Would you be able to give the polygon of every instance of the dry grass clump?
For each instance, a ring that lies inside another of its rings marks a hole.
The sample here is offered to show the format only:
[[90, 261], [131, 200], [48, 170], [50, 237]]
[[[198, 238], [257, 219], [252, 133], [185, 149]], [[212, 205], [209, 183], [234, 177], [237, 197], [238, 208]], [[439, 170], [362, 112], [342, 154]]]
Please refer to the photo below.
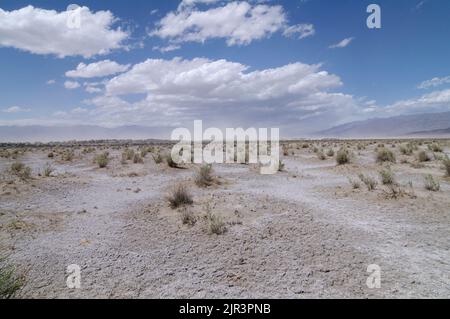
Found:
[[431, 191], [436, 192], [440, 190], [440, 183], [434, 179], [432, 175], [430, 174], [429, 174], [424, 177], [424, 185], [425, 189]]
[[384, 169], [379, 172], [382, 184], [385, 185], [395, 185], [396, 183], [395, 175], [394, 174], [390, 168], [386, 168], [388, 169]]
[[381, 147], [377, 149], [376, 160], [378, 163], [389, 162], [394, 163], [396, 162], [396, 158], [393, 152], [390, 150], [384, 147]]
[[371, 191], [375, 190], [378, 184], [376, 180], [373, 178], [369, 176], [365, 176], [365, 175], [361, 173], [359, 176], [360, 180], [364, 183], [369, 191]]
[[53, 152], [49, 152], [47, 156], [49, 158], [54, 158], [54, 153]]
[[412, 155], [414, 150], [414, 148], [412, 144], [410, 143], [408, 143], [404, 145], [401, 145], [399, 149], [401, 154], [406, 155]]
[[135, 153], [133, 149], [126, 148], [122, 153], [122, 160], [125, 161], [130, 161], [134, 159]]
[[327, 156], [332, 157], [336, 154], [335, 153], [333, 149], [329, 149], [327, 152]]
[[163, 156], [159, 153], [155, 154], [157, 155], [153, 155], [153, 158], [156, 164], [158, 164], [162, 163], [164, 159], [163, 160]]
[[360, 185], [361, 186], [359, 181], [357, 180], [355, 180], [349, 177], [348, 180], [353, 189], [360, 189]]
[[182, 211], [181, 210], [181, 215], [180, 215], [183, 226], [184, 225], [194, 226], [196, 224], [197, 220], [192, 212], [192, 211], [185, 207], [184, 207]]
[[197, 186], [202, 187], [206, 187], [211, 186], [214, 182], [214, 178], [212, 174], [213, 173], [212, 166], [213, 165], [207, 164], [202, 166], [201, 166], [197, 173], [195, 177], [195, 182]]
[[31, 168], [20, 162], [16, 162], [11, 165], [11, 173], [17, 176], [23, 180], [27, 180], [31, 178]]
[[212, 213], [209, 205], [208, 204], [206, 208], [207, 212], [205, 216], [207, 229], [208, 234], [212, 235], [213, 234], [219, 235], [224, 234], [227, 230], [226, 224], [225, 223], [222, 218], [222, 217]]
[[193, 204], [193, 200], [185, 185], [179, 184], [172, 191], [172, 192], [168, 198], [170, 205], [171, 208], [173, 209], [177, 208], [181, 206], [189, 205]]
[[443, 160], [444, 167], [446, 171], [446, 174], [449, 178], [450, 176], [450, 158], [447, 157], [444, 159]]
[[75, 156], [75, 154], [73, 150], [67, 150], [63, 152], [62, 156], [62, 160], [66, 162], [72, 162]]
[[420, 163], [425, 162], [429, 162], [431, 159], [427, 152], [423, 150], [421, 151], [417, 154], [417, 158]]
[[109, 153], [107, 152], [105, 152], [96, 156], [94, 161], [98, 164], [99, 168], [106, 168], [110, 160], [109, 157]]
[[321, 150], [317, 152], [317, 156], [319, 160], [326, 160], [327, 158], [327, 157], [322, 150]]
[[14, 298], [22, 286], [24, 282], [24, 278], [22, 276], [18, 276], [14, 267], [6, 264], [4, 258], [0, 259], [0, 299], [9, 299]]
[[54, 171], [54, 169], [50, 163], [46, 163], [43, 169], [42, 174], [45, 177], [50, 177], [51, 175]]
[[349, 150], [345, 148], [342, 148], [337, 152], [336, 157], [336, 161], [338, 165], [342, 165], [350, 163], [351, 159], [351, 154]]
[[133, 157], [133, 163], [136, 164], [140, 164], [144, 163], [144, 161], [142, 157], [139, 153], [135, 153]]
[[433, 143], [428, 145], [429, 150], [433, 151], [431, 152], [436, 152], [440, 153], [444, 151], [443, 150], [441, 146], [439, 146], [441, 145], [437, 143]]

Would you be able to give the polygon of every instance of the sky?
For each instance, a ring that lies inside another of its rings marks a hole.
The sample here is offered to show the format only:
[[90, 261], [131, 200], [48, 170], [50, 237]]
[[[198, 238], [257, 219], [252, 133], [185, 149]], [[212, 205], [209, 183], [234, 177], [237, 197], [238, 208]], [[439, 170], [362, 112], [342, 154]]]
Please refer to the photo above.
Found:
[[[418, 113], [450, 111], [450, 2], [446, 0], [278, 0], [221, 1], [217, 0], [180, 0], [156, 1], [140, 0], [78, 1], [50, 0], [44, 1], [0, 0], [0, 125], [34, 125], [61, 126], [85, 124], [112, 127], [134, 125], [153, 127], [188, 127], [195, 120], [203, 120], [206, 126], [223, 127], [279, 127], [283, 136], [296, 137], [355, 120]], [[366, 22], [370, 14], [366, 9], [370, 3], [377, 3], [381, 10], [381, 29], [369, 29]]]

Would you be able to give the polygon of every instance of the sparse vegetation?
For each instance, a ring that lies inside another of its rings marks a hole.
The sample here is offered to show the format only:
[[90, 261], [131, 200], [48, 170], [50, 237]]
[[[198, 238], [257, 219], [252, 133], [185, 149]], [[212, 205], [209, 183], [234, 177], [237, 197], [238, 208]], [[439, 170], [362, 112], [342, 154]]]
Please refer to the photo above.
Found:
[[385, 185], [395, 185], [396, 183], [395, 176], [391, 169], [389, 168], [385, 169], [384, 169], [379, 172], [382, 184]]
[[349, 150], [345, 148], [342, 148], [337, 152], [336, 157], [336, 161], [338, 165], [342, 165], [350, 163], [351, 157], [350, 151]]
[[443, 152], [443, 150], [441, 146], [439, 146], [441, 145], [437, 143], [433, 143], [428, 145], [429, 150], [433, 152]]
[[207, 187], [212, 185], [214, 181], [214, 179], [212, 175], [212, 165], [208, 164], [201, 166], [196, 175], [195, 179], [195, 183], [200, 187]]
[[383, 146], [377, 149], [376, 157], [376, 161], [379, 163], [388, 162], [394, 163], [396, 162], [396, 158], [393, 152]]
[[365, 175], [361, 173], [359, 176], [360, 180], [364, 183], [369, 191], [371, 191], [375, 190], [378, 184], [376, 180], [372, 177], [368, 176], [365, 176]]
[[144, 161], [140, 154], [139, 153], [135, 153], [133, 157], [133, 163], [136, 164], [140, 164], [144, 163]]
[[355, 180], [349, 177], [348, 179], [350, 184], [351, 185], [353, 189], [360, 189], [360, 185], [361, 186], [359, 181], [357, 180]]
[[122, 153], [122, 159], [125, 161], [130, 161], [134, 159], [135, 153], [133, 149], [126, 148]]
[[101, 154], [97, 156], [96, 155], [95, 162], [98, 164], [99, 168], [106, 168], [110, 160], [109, 157], [109, 153], [107, 152], [105, 152]]
[[63, 152], [62, 156], [62, 160], [68, 162], [72, 162], [75, 156], [75, 154], [73, 150], [67, 150]]
[[448, 157], [446, 157], [443, 161], [444, 168], [446, 172], [446, 174], [449, 178], [450, 176], [450, 158]]
[[333, 149], [329, 149], [327, 152], [327, 156], [332, 157], [336, 154], [335, 153]]
[[43, 169], [42, 175], [45, 177], [50, 177], [51, 175], [54, 171], [54, 169], [50, 163], [46, 163]]
[[440, 190], [440, 183], [434, 179], [434, 177], [430, 174], [429, 174], [424, 177], [424, 185], [425, 189], [431, 191], [436, 192]]
[[157, 155], [153, 155], [153, 158], [156, 164], [159, 164], [163, 162], [163, 158], [161, 154], [159, 153], [155, 154]]
[[180, 218], [181, 217], [182, 224], [185, 225], [194, 226], [197, 220], [191, 210], [185, 207], [184, 207], [181, 212]]
[[423, 150], [421, 151], [417, 154], [417, 158], [420, 163], [425, 162], [427, 162], [431, 160], [431, 159], [426, 151]]
[[318, 150], [317, 155], [320, 160], [326, 160], [327, 158], [325, 154], [324, 155], [323, 151], [319, 151]]
[[24, 281], [23, 277], [17, 275], [15, 268], [11, 266], [6, 264], [3, 257], [0, 261], [0, 299], [9, 299], [14, 298], [22, 286]]
[[193, 204], [193, 200], [185, 185], [179, 184], [173, 190], [168, 199], [170, 204], [171, 208], [175, 209], [181, 206], [189, 205]]
[[205, 216], [207, 227], [208, 234], [212, 235], [213, 234], [219, 235], [224, 234], [227, 230], [226, 224], [225, 223], [221, 217], [217, 215], [212, 213], [209, 204], [208, 204], [206, 208], [207, 212]]
[[16, 162], [11, 165], [11, 173], [17, 176], [23, 180], [27, 180], [31, 178], [31, 168], [20, 162]]

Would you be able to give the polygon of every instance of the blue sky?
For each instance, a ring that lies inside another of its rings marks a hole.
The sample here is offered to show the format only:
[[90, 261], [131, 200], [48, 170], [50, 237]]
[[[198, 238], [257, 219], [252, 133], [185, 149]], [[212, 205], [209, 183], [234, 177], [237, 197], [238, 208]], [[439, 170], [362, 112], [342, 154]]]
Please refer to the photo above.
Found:
[[[107, 126], [130, 125], [162, 126], [181, 125], [199, 118], [218, 126], [267, 126], [284, 128], [287, 135], [300, 134], [346, 122], [369, 117], [450, 110], [450, 18], [450, 2], [445, 0], [358, 1], [354, 0], [238, 1], [199, 0], [169, 1], [77, 1], [83, 9], [80, 30], [66, 32], [61, 21], [71, 1], [2, 1], [0, 5], [0, 125], [38, 124], [49, 125], [94, 124]], [[67, 76], [67, 72], [76, 70], [80, 63], [94, 68], [101, 61], [108, 61], [102, 66], [119, 70], [103, 76], [85, 75]], [[381, 6], [382, 29], [368, 29], [366, 8], [371, 2]], [[248, 13], [239, 19], [228, 18], [225, 23], [216, 21], [227, 14], [234, 17], [243, 10]], [[110, 11], [109, 20], [101, 24], [98, 13]], [[171, 47], [177, 49], [166, 53], [158, 50]], [[347, 38], [347, 45], [332, 47]], [[95, 90], [86, 92], [89, 82]], [[254, 20], [247, 19], [252, 11]], [[24, 28], [22, 19], [30, 25]], [[217, 67], [217, 61], [227, 61]], [[178, 24], [187, 27], [175, 29]]]

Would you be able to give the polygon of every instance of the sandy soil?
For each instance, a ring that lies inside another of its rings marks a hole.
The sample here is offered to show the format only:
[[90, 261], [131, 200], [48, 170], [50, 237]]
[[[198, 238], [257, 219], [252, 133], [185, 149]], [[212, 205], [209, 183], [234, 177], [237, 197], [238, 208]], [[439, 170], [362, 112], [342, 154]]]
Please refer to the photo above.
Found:
[[[19, 156], [19, 160], [33, 169], [33, 179], [24, 182], [8, 172], [14, 159], [0, 157], [0, 231], [1, 249], [25, 276], [27, 281], [17, 297], [46, 298], [348, 298], [425, 298], [450, 297], [450, 182], [437, 158], [416, 166], [415, 155], [400, 155], [398, 142], [395, 149], [385, 145], [396, 153], [398, 163], [390, 165], [403, 192], [398, 198], [389, 197], [386, 186], [379, 185], [374, 191], [368, 191], [364, 185], [354, 190], [347, 178], [357, 179], [359, 172], [378, 178], [378, 171], [388, 164], [376, 164], [375, 159], [376, 143], [357, 151], [357, 142], [349, 143], [355, 156], [351, 164], [337, 166], [333, 156], [321, 161], [311, 147], [305, 149], [301, 143], [290, 143], [288, 155], [283, 157], [285, 170], [275, 176], [262, 176], [254, 165], [214, 165], [214, 172], [221, 182], [209, 188], [198, 188], [193, 181], [197, 167], [191, 164], [182, 169], [169, 168], [166, 164], [156, 164], [149, 153], [142, 164], [121, 163], [121, 150], [110, 148], [112, 160], [107, 168], [100, 169], [92, 161], [102, 150], [84, 154], [77, 148], [73, 162], [64, 162], [57, 155], [53, 160], [47, 157], [48, 149], [29, 150]], [[198, 219], [194, 226], [182, 225], [181, 210], [170, 208], [166, 197], [177, 183], [186, 183], [195, 203], [187, 208]], [[205, 214], [208, 210], [221, 217], [227, 224], [227, 231], [221, 235], [211, 235], [206, 230]], [[82, 269], [82, 288], [73, 290], [66, 287], [66, 266], [77, 263]], [[366, 284], [369, 264], [378, 264], [382, 271], [381, 289], [369, 289]], [[441, 186], [438, 192], [427, 191], [423, 185], [423, 176], [431, 173]], [[51, 177], [37, 176], [47, 162], [51, 162], [55, 170]], [[325, 151], [332, 146], [336, 152], [343, 142], [331, 142], [324, 147]], [[449, 143], [444, 142], [444, 153], [450, 154]], [[425, 144], [418, 149], [427, 149]]]

